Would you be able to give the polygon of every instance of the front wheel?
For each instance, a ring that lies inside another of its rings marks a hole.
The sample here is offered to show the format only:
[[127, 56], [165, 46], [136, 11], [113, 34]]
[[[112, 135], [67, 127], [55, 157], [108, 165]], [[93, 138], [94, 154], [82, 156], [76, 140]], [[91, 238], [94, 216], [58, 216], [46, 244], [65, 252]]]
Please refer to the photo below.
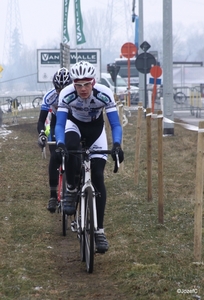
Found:
[[59, 190], [58, 197], [58, 203], [60, 203], [60, 206], [62, 218], [62, 230], [63, 236], [66, 236], [68, 225], [68, 218], [67, 214], [64, 213], [63, 208], [63, 203], [62, 205], [65, 196], [66, 188], [66, 176], [65, 172], [63, 173], [61, 173], [61, 168], [60, 166], [59, 182], [58, 186]]
[[85, 252], [86, 264], [86, 268], [88, 273], [92, 273], [93, 272], [94, 258], [94, 226], [93, 207], [93, 193], [91, 187], [88, 187], [85, 191], [85, 230], [84, 234], [85, 242]]
[[85, 262], [86, 261], [85, 252], [85, 234], [84, 232], [80, 232], [80, 257], [82, 262]]

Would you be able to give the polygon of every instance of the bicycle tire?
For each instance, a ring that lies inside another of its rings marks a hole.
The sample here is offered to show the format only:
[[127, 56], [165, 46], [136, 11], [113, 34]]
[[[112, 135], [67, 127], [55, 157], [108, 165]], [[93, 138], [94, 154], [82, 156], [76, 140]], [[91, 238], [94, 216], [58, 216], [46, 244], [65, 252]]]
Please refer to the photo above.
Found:
[[78, 239], [79, 237], [80, 247], [80, 256], [81, 262], [85, 262], [85, 244], [84, 239], [85, 241], [84, 235], [84, 231], [82, 231], [81, 222], [81, 190], [84, 183], [84, 169], [82, 166], [81, 169], [79, 179], [77, 183], [78, 189], [78, 191], [80, 191], [77, 196], [76, 207], [76, 213], [75, 218], [76, 222], [77, 234]]
[[37, 108], [41, 106], [43, 98], [39, 96], [35, 97], [32, 101], [32, 104], [33, 108]]
[[72, 231], [77, 231], [77, 238], [79, 239], [80, 245], [80, 256], [81, 262], [85, 262], [85, 250], [84, 235], [84, 231], [82, 231], [81, 222], [81, 194], [78, 194], [76, 206], [76, 213], [74, 222], [73, 226]]
[[85, 228], [84, 235], [85, 241], [84, 239], [85, 245], [85, 250], [86, 268], [88, 273], [92, 273], [93, 272], [94, 258], [94, 244], [95, 246], [94, 239], [94, 226], [93, 207], [93, 193], [91, 187], [87, 187], [85, 191]]
[[187, 99], [186, 95], [182, 92], [178, 92], [174, 94], [174, 101], [178, 104], [184, 104]]
[[60, 208], [62, 216], [62, 230], [63, 236], [66, 236], [67, 232], [68, 224], [68, 218], [67, 214], [64, 213], [63, 208], [61, 204], [65, 196], [66, 188], [66, 178], [65, 171], [62, 176], [61, 190], [60, 195]]
[[66, 215], [62, 209], [62, 228], [63, 236], [66, 236], [67, 234], [68, 222], [68, 218], [67, 213]]
[[[79, 232], [80, 238], [80, 254], [81, 262], [85, 262], [86, 261], [85, 250], [85, 232], [82, 232], [81, 225], [79, 230], [81, 231]], [[81, 222], [81, 220], [79, 220], [79, 225]]]

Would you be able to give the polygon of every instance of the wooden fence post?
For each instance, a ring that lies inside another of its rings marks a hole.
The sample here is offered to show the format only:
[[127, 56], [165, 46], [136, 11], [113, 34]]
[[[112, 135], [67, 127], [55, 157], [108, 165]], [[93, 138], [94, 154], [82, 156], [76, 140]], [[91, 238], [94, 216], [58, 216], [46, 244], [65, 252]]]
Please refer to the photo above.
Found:
[[[122, 128], [123, 131], [123, 104], [120, 104], [118, 105], [119, 117]], [[124, 169], [124, 163], [123, 161], [120, 165], [119, 171], [123, 171]], [[123, 142], [123, 138], [122, 136], [121, 147], [124, 151], [123, 146], [124, 148]]]
[[165, 223], [164, 222], [164, 209], [163, 190], [163, 117], [162, 112], [160, 109], [157, 113], [158, 123], [158, 222], [161, 224]]
[[196, 171], [196, 178], [195, 199], [195, 203], [194, 222], [194, 255], [195, 261], [201, 261], [202, 245], [202, 225], [203, 203], [203, 186], [204, 156], [204, 121], [200, 122], [199, 121], [198, 139], [197, 146], [197, 150]]
[[141, 131], [142, 115], [143, 111], [142, 102], [139, 102], [138, 105], [137, 123], [136, 136], [136, 143], [135, 156], [135, 160], [134, 177], [135, 182], [136, 186], [138, 184], [139, 172], [139, 161], [140, 157], [141, 141]]
[[146, 115], [147, 139], [147, 178], [148, 194], [147, 199], [148, 197], [148, 201], [152, 201], [152, 151], [151, 134], [151, 108], [147, 108], [146, 111]]

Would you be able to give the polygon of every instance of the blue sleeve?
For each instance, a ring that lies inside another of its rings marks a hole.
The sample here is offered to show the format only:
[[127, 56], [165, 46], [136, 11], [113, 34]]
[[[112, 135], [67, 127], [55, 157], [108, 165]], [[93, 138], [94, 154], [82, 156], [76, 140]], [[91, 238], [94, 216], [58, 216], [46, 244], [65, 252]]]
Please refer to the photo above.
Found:
[[67, 117], [67, 112], [57, 111], [56, 118], [55, 134], [56, 142], [57, 144], [61, 143], [65, 144], [65, 128]]
[[118, 142], [117, 143], [121, 144], [122, 136], [122, 129], [119, 118], [117, 111], [112, 111], [114, 112], [107, 113], [107, 115], [111, 128], [112, 132], [112, 136], [113, 142], [114, 143]]

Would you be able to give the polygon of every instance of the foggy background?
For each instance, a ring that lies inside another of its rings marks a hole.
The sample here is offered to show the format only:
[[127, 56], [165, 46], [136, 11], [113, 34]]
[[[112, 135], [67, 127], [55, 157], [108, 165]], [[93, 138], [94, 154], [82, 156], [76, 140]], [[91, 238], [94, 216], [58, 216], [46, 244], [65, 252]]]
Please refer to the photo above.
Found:
[[[37, 49], [59, 49], [62, 41], [62, 19], [63, 1], [47, 0], [37, 0], [33, 1], [21, 0], [1, 0], [0, 21], [0, 36], [1, 40], [0, 49], [0, 64], [4, 70], [1, 74], [0, 83], [0, 91], [3, 93], [17, 89], [21, 91], [47, 90], [50, 86], [41, 83], [37, 83]], [[107, 63], [114, 62], [114, 59], [120, 56], [120, 50], [122, 45], [127, 42], [134, 43], [135, 33], [135, 23], [132, 22], [132, 0], [99, 0], [95, 1], [91, 0], [81, 0], [81, 8], [83, 20], [83, 29], [86, 39], [86, 43], [77, 48], [101, 48], [101, 70], [105, 72]], [[204, 19], [203, 15], [204, 7], [204, 1], [200, 0], [196, 1], [172, 0], [173, 6], [173, 61], [204, 61]], [[163, 56], [162, 49], [162, 0], [144, 0], [144, 38], [151, 46], [151, 50], [156, 50], [159, 54], [159, 60], [162, 67], [162, 60]], [[70, 4], [68, 22], [68, 27], [70, 38], [70, 48], [76, 48], [75, 35], [74, 12], [72, 0], [70, 0]], [[136, 0], [136, 13], [138, 9], [138, 1]]]

